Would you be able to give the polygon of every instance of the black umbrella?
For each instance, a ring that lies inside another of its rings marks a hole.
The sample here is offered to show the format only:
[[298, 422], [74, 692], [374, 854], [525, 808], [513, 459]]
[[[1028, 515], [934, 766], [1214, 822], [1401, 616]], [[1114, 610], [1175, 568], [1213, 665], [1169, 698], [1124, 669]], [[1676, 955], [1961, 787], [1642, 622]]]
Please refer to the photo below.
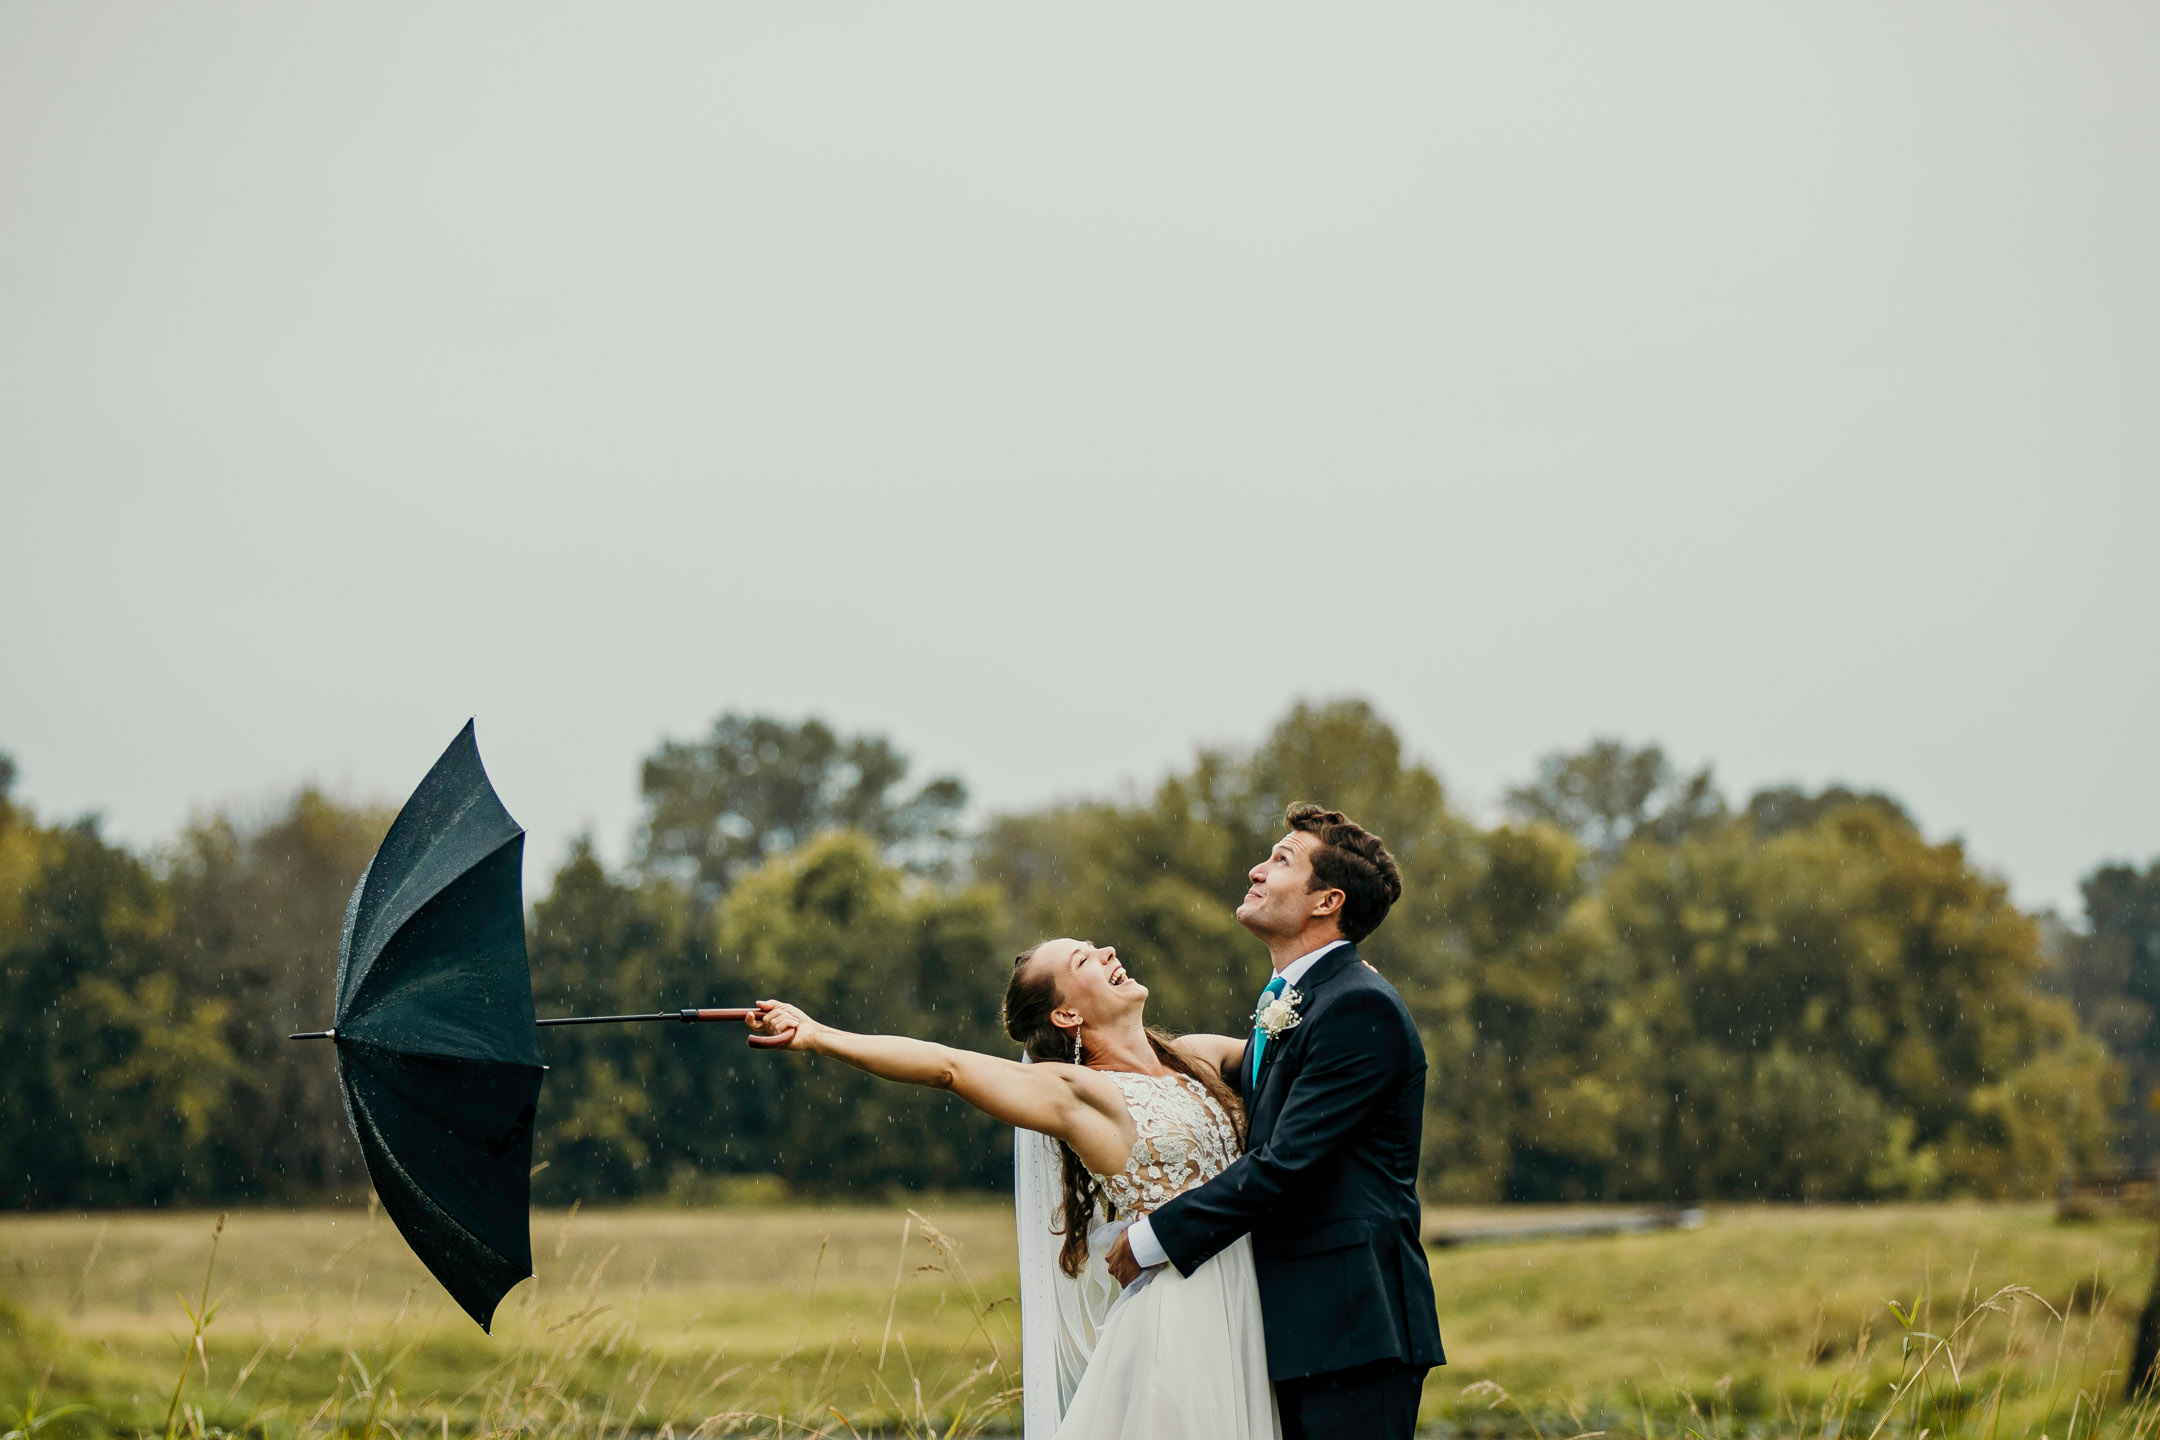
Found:
[[402, 808], [350, 899], [340, 942], [333, 1029], [291, 1037], [334, 1040], [346, 1110], [380, 1201], [417, 1256], [484, 1330], [503, 1294], [532, 1273], [528, 1218], [533, 1130], [542, 1073], [536, 1026], [658, 1020], [742, 1020], [745, 1009], [691, 1009], [644, 1014], [535, 1020], [525, 943], [521, 877], [523, 833], [486, 778], [469, 721]]

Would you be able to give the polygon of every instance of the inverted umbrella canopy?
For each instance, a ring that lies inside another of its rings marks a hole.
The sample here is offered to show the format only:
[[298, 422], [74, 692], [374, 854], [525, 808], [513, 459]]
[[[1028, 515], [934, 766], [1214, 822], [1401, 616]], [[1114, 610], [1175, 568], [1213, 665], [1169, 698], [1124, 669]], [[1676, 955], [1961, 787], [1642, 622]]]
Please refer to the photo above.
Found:
[[[333, 1029], [293, 1034], [291, 1040], [335, 1040], [341, 1093], [375, 1190], [412, 1250], [484, 1331], [505, 1292], [532, 1273], [528, 1215], [535, 1116], [541, 1077], [537, 1027], [642, 1022], [741, 1022], [757, 1008], [691, 1008], [632, 1014], [535, 1018], [524, 937], [521, 874], [523, 831], [505, 810], [484, 772], [469, 721], [405, 804], [350, 898], [340, 944]], [[785, 1043], [753, 1035], [752, 1045]]]
[[486, 776], [469, 721], [407, 801], [350, 898], [340, 945], [333, 1038], [347, 1112], [380, 1201], [415, 1253], [473, 1319], [487, 1330], [502, 1295], [533, 1272], [528, 1221], [534, 1119], [543, 1074], [525, 944], [521, 872], [524, 831], [508, 814]]

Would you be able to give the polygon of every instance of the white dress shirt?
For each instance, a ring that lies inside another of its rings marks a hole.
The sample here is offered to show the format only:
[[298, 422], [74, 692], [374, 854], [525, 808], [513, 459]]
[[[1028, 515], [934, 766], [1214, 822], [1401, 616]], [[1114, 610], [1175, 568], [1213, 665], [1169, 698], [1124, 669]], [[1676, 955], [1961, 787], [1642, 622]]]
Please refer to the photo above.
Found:
[[[1153, 1234], [1149, 1217], [1140, 1217], [1126, 1232], [1127, 1241], [1136, 1262], [1145, 1269], [1168, 1263], [1168, 1257]], [[1294, 988], [1317, 962], [1332, 950], [1350, 942], [1340, 938], [1295, 960], [1279, 972], [1286, 990]]]

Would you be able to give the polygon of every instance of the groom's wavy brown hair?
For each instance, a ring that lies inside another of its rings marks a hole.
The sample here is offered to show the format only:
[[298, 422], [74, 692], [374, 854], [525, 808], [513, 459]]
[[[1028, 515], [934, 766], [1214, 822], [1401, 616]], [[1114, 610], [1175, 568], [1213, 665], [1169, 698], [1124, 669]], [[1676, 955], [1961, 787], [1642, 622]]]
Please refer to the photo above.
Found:
[[1338, 811], [1307, 803], [1290, 806], [1283, 817], [1291, 830], [1308, 834], [1317, 842], [1311, 856], [1314, 889], [1339, 888], [1346, 896], [1338, 919], [1343, 936], [1355, 946], [1377, 929], [1404, 890], [1398, 865], [1381, 840]]
[[[1004, 1004], [1006, 1032], [1037, 1062], [1075, 1062], [1073, 1036], [1050, 1018], [1062, 1000], [1054, 971], [1029, 964], [1046, 941], [1041, 941], [1016, 957]], [[1077, 1279], [1088, 1259], [1088, 1232], [1098, 1202], [1114, 1220], [1118, 1218], [1100, 1183], [1069, 1146], [1060, 1141], [1063, 1176], [1063, 1216], [1058, 1231], [1064, 1235], [1059, 1258], [1060, 1270]], [[1196, 1080], [1219, 1100], [1243, 1145], [1242, 1109], [1220, 1077], [1206, 1073], [1207, 1067], [1195, 1067], [1173, 1048], [1169, 1033], [1148, 1026], [1146, 1033], [1157, 1058], [1170, 1070]]]

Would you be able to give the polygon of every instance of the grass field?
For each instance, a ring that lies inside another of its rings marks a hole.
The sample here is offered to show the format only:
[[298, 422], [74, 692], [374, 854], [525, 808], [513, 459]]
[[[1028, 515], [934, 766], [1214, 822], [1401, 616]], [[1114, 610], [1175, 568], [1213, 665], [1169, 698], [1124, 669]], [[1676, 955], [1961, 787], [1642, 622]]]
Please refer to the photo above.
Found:
[[[5, 1217], [0, 1231], [0, 1417], [12, 1426], [27, 1402], [88, 1404], [44, 1432], [257, 1430], [269, 1434], [512, 1432], [570, 1437], [706, 1433], [944, 1433], [1010, 1427], [1018, 1341], [1011, 1214], [1003, 1205], [944, 1201], [913, 1215], [899, 1208], [632, 1209], [534, 1215], [537, 1280], [511, 1293], [488, 1337], [446, 1300], [383, 1218], [358, 1211], [239, 1211], [226, 1222], [208, 1295], [216, 1308], [199, 1357], [188, 1344], [217, 1217], [198, 1213]], [[2116, 1407], [2130, 1327], [2152, 1269], [2152, 1222], [2127, 1219], [2060, 1225], [2046, 1206], [1715, 1208], [1701, 1230], [1452, 1249], [1431, 1257], [1450, 1363], [1427, 1383], [1425, 1423], [1439, 1431], [1577, 1434], [1865, 1436], [1887, 1414], [1882, 1434], [2078, 1440], [2097, 1431], [2149, 1438], [2149, 1416]]]

